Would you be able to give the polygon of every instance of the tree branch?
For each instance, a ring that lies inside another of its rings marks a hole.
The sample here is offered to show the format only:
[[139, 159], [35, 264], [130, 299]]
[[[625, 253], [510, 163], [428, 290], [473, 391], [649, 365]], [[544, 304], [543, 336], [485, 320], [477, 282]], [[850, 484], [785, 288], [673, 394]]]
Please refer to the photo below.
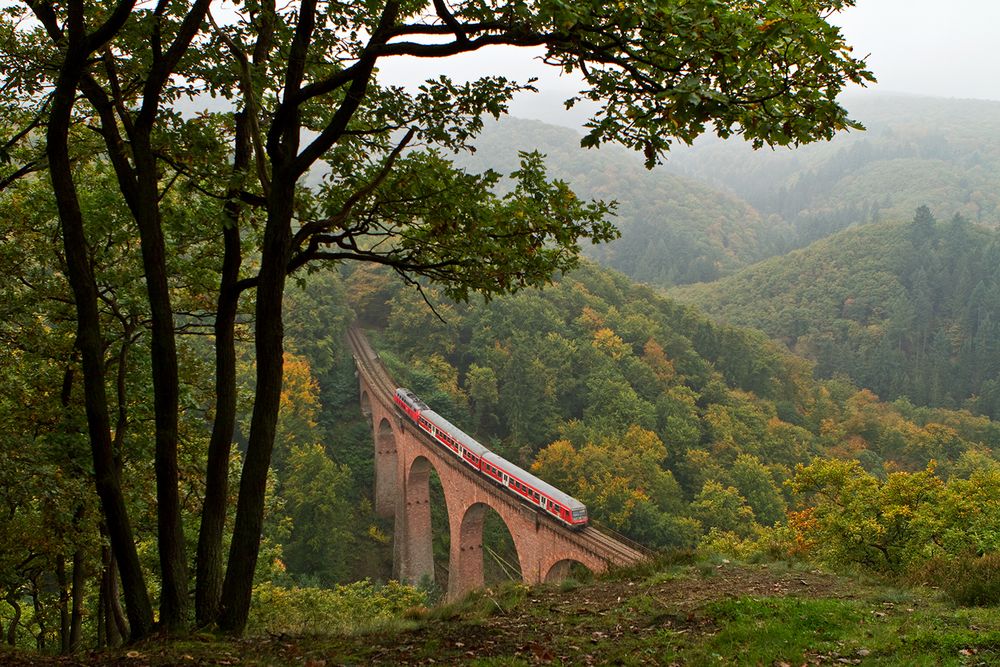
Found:
[[410, 128], [402, 139], [394, 148], [387, 158], [380, 171], [373, 180], [352, 194], [336, 214], [323, 220], [316, 221], [304, 224], [292, 239], [292, 249], [297, 248], [315, 233], [325, 230], [348, 219], [353, 209], [358, 203], [372, 194], [387, 178], [399, 156], [416, 132], [416, 128]]

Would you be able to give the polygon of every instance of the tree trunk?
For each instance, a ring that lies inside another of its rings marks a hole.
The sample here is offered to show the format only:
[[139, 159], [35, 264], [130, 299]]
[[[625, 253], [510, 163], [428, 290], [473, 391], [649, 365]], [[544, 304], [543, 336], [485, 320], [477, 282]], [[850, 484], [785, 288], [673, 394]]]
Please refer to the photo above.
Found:
[[155, 461], [157, 500], [158, 544], [161, 579], [160, 622], [170, 631], [180, 630], [186, 622], [188, 577], [179, 489], [179, 472], [177, 463], [179, 383], [174, 324], [167, 277], [165, 245], [159, 211], [156, 163], [146, 132], [133, 132], [132, 137], [132, 151], [137, 177], [137, 199], [133, 214], [139, 229], [148, 300], [151, 308], [151, 359], [154, 401], [155, 429]]
[[34, 619], [38, 627], [38, 633], [36, 636], [36, 646], [39, 652], [44, 652], [46, 648], [46, 636], [47, 628], [44, 621], [44, 615], [41, 606], [38, 583], [37, 578], [31, 580], [31, 593], [34, 615]]
[[16, 646], [17, 632], [22, 613], [16, 591], [12, 591], [7, 594], [5, 600], [14, 610], [14, 615], [9, 624], [6, 635], [6, 641], [9, 646]]
[[69, 648], [70, 652], [77, 652], [80, 648], [82, 637], [82, 626], [85, 579], [85, 572], [84, 555], [82, 549], [78, 549], [74, 552], [73, 559], [72, 590], [72, 603], [70, 623]]
[[57, 558], [56, 565], [56, 575], [59, 588], [60, 632], [60, 651], [64, 656], [70, 652], [70, 624], [69, 601], [70, 597], [69, 588], [70, 585], [66, 576], [65, 557], [61, 555]]
[[61, 224], [68, 279], [72, 288], [77, 312], [77, 346], [80, 351], [84, 378], [84, 396], [96, 485], [111, 542], [121, 564], [122, 579], [133, 638], [138, 639], [147, 635], [152, 628], [153, 615], [135, 545], [127, 509], [114, 463], [105, 382], [104, 350], [97, 299], [98, 291], [90, 266], [82, 214], [72, 173], [68, 142], [71, 113], [78, 83], [89, 54], [79, 38], [70, 30], [70, 43], [51, 101], [46, 152]]
[[273, 182], [263, 243], [255, 312], [256, 392], [247, 449], [241, 479], [234, 530], [222, 595], [219, 624], [223, 631], [237, 635], [243, 632], [248, 618], [254, 573], [259, 551], [267, 475], [275, 437], [282, 383], [283, 363], [283, 324], [282, 317], [283, 295], [291, 237], [291, 221], [295, 179], [276, 172]]
[[105, 546], [102, 550], [102, 572], [100, 582], [100, 606], [99, 617], [103, 621], [98, 630], [98, 644], [107, 646], [112, 647], [120, 645], [123, 637], [128, 636], [128, 627], [120, 606], [117, 581], [118, 575], [114, 554], [112, 550]]
[[96, 647], [99, 649], [108, 645], [106, 638], [105, 623], [106, 616], [105, 612], [106, 606], [105, 571], [102, 566], [98, 581], [98, 599], [96, 613]]
[[[222, 541], [227, 511], [229, 462], [234, 431], [237, 405], [235, 335], [235, 325], [239, 295], [236, 287], [241, 263], [239, 220], [243, 208], [236, 198], [237, 192], [231, 191], [223, 212], [224, 255], [215, 323], [216, 392], [215, 417], [208, 451], [205, 495], [200, 526], [196, 569], [196, 624], [204, 627], [217, 620], [223, 581], [222, 566]], [[251, 150], [246, 112], [237, 114], [234, 171], [234, 189], [240, 185], [240, 175], [249, 167]]]

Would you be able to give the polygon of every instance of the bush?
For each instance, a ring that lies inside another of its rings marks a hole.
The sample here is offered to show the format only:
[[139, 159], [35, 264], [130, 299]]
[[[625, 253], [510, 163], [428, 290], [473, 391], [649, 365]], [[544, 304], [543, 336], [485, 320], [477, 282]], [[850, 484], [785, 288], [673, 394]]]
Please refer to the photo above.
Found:
[[313, 634], [348, 631], [394, 618], [401, 618], [409, 609], [426, 605], [426, 593], [415, 588], [391, 581], [383, 585], [374, 584], [368, 579], [331, 588], [294, 587], [286, 588], [267, 582], [255, 587], [248, 625], [248, 634]]
[[936, 586], [956, 604], [964, 606], [989, 606], [1000, 604], [1000, 552], [977, 557], [973, 556], [953, 558], [936, 558], [926, 561], [909, 574], [908, 579], [913, 583]]
[[795, 560], [797, 556], [794, 530], [785, 525], [777, 524], [772, 527], [754, 526], [752, 536], [742, 537], [734, 533], [713, 528], [702, 538], [699, 549], [702, 553], [727, 557], [744, 562], [768, 562], [780, 560], [787, 561]]

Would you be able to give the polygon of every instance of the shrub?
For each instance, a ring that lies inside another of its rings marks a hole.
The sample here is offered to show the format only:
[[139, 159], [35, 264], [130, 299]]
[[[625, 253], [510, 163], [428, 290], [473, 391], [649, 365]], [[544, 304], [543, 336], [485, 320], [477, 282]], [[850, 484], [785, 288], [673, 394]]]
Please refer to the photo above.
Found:
[[790, 561], [797, 557], [795, 534], [793, 530], [785, 525], [777, 524], [772, 527], [754, 526], [752, 536], [742, 537], [734, 533], [713, 528], [703, 537], [698, 549], [703, 553], [728, 557], [745, 562], [764, 562], [780, 560]]
[[926, 561], [912, 571], [907, 578], [912, 582], [937, 587], [955, 603], [964, 606], [989, 606], [1000, 604], [1000, 553], [993, 553], [981, 556], [971, 556], [952, 558], [939, 557]]
[[367, 580], [327, 588], [297, 587], [284, 588], [267, 581], [255, 587], [247, 634], [311, 634], [341, 632], [395, 618], [401, 618], [408, 609], [427, 605], [426, 592], [393, 581], [380, 585]]

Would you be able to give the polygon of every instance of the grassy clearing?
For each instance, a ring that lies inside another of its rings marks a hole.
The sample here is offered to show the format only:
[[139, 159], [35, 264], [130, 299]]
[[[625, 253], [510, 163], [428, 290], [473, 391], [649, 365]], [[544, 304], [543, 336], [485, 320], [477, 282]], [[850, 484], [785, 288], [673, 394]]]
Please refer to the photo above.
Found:
[[[71, 660], [48, 659], [47, 664], [164, 665], [306, 665], [316, 667], [345, 664], [464, 665], [491, 667], [547, 664], [556, 665], [985, 665], [1000, 664], [1000, 616], [990, 607], [962, 608], [932, 589], [894, 587], [856, 577], [837, 576], [779, 564], [744, 566], [727, 563], [686, 561], [641, 566], [587, 583], [577, 581], [533, 589], [515, 583], [473, 593], [460, 602], [431, 609], [413, 608], [400, 619], [354, 628], [349, 632], [302, 636], [268, 636], [228, 642], [206, 635], [169, 643], [153, 641], [115, 653], [81, 655]], [[0, 663], [46, 664], [36, 656], [0, 653]]]

